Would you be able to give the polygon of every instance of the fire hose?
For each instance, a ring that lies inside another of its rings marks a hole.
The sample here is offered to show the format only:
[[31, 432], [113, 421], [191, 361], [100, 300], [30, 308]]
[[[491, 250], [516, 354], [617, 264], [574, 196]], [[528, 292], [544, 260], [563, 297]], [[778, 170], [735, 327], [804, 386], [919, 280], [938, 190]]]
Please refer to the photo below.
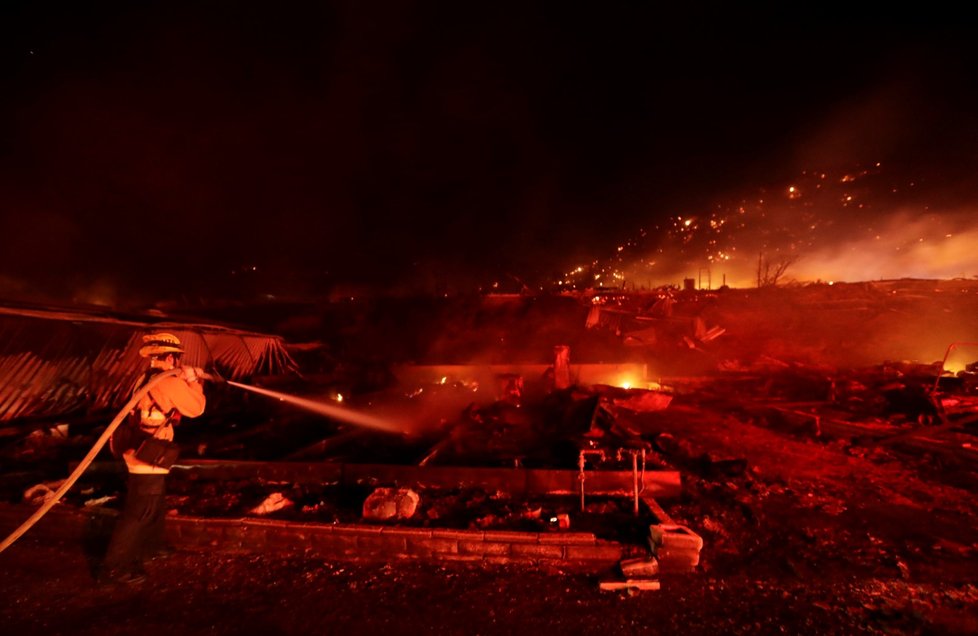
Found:
[[102, 434], [76, 468], [49, 499], [27, 520], [0, 543], [0, 554], [24, 534], [52, 508], [76, 482], [92, 462], [118, 427], [148, 391], [165, 378], [177, 376], [183, 372], [179, 367], [155, 375], [144, 385], [140, 389], [136, 390], [131, 398], [110, 423]]
[[[173, 369], [154, 376], [143, 386], [134, 392], [133, 396], [108, 426], [82, 461], [52, 496], [26, 521], [0, 544], [0, 554], [28, 530], [56, 504], [84, 472], [124, 419], [148, 391], [164, 378], [171, 377], [182, 373], [182, 369]], [[402, 433], [406, 430], [403, 423], [394, 422], [365, 413], [294, 396], [279, 392], [230, 381], [217, 374], [198, 373], [199, 377], [205, 380], [223, 382], [230, 386], [280, 400], [310, 411], [359, 426], [382, 430]]]

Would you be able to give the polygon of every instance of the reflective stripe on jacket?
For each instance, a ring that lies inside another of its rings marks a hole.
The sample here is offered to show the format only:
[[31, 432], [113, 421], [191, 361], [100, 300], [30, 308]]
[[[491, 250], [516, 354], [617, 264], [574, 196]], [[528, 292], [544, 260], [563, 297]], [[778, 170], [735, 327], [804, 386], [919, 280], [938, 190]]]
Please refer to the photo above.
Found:
[[[170, 412], [191, 418], [201, 415], [204, 411], [206, 401], [200, 381], [188, 382], [179, 376], [172, 376], [164, 379], [157, 383], [140, 402], [137, 408], [140, 416], [140, 429], [158, 439], [171, 442], [175, 437]], [[130, 473], [145, 474], [167, 474], [169, 469], [161, 468], [141, 461], [135, 458], [133, 449], [124, 453], [123, 458]]]

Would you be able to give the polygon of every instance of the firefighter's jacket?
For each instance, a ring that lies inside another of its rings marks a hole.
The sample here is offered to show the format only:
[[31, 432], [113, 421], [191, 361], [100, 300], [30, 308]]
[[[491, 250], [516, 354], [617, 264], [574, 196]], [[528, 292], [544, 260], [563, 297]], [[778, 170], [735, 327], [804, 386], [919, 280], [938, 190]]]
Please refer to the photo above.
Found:
[[[163, 441], [172, 441], [174, 437], [174, 423], [181, 416], [193, 418], [201, 415], [204, 411], [206, 402], [201, 383], [197, 380], [189, 382], [181, 376], [172, 376], [163, 379], [150, 389], [136, 407], [135, 412], [138, 416], [138, 426], [141, 431]], [[124, 451], [123, 457], [130, 473], [147, 474], [167, 474], [169, 469], [146, 463], [136, 458], [134, 448]]]

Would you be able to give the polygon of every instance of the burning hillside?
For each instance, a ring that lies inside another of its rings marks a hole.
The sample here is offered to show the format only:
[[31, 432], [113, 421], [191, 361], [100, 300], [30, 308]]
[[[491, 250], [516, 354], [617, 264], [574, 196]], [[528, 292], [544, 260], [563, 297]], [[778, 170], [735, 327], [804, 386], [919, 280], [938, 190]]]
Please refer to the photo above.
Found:
[[943, 184], [906, 175], [905, 171], [878, 164], [846, 170], [805, 170], [791, 180], [742, 193], [734, 193], [711, 206], [698, 209], [678, 209], [664, 221], [639, 228], [619, 244], [614, 253], [571, 268], [554, 283], [557, 289], [582, 289], [590, 287], [649, 288], [677, 283], [684, 278], [696, 279], [699, 288], [752, 287], [787, 282], [850, 282], [902, 278], [946, 279], [978, 275], [978, 258], [972, 248], [977, 237], [971, 208], [946, 195]]

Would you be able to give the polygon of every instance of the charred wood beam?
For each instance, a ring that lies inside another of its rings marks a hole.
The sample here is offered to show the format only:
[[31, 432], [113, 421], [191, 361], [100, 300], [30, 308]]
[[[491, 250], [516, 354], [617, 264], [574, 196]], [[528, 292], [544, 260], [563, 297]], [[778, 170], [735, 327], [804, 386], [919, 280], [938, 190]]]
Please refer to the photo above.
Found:
[[447, 437], [433, 446], [423, 459], [419, 462], [418, 466], [422, 467], [426, 466], [445, 449], [450, 447], [452, 445], [453, 441], [451, 437]]
[[960, 421], [937, 426], [921, 426], [909, 431], [900, 431], [895, 433], [892, 426], [868, 423], [855, 422], [823, 417], [816, 413], [810, 413], [787, 408], [767, 406], [768, 411], [780, 414], [786, 422], [796, 424], [799, 428], [805, 427], [816, 436], [859, 438], [863, 444], [871, 444], [899, 448], [906, 451], [925, 451], [950, 455], [972, 462], [978, 462], [978, 449], [955, 440], [934, 438], [961, 426]]

